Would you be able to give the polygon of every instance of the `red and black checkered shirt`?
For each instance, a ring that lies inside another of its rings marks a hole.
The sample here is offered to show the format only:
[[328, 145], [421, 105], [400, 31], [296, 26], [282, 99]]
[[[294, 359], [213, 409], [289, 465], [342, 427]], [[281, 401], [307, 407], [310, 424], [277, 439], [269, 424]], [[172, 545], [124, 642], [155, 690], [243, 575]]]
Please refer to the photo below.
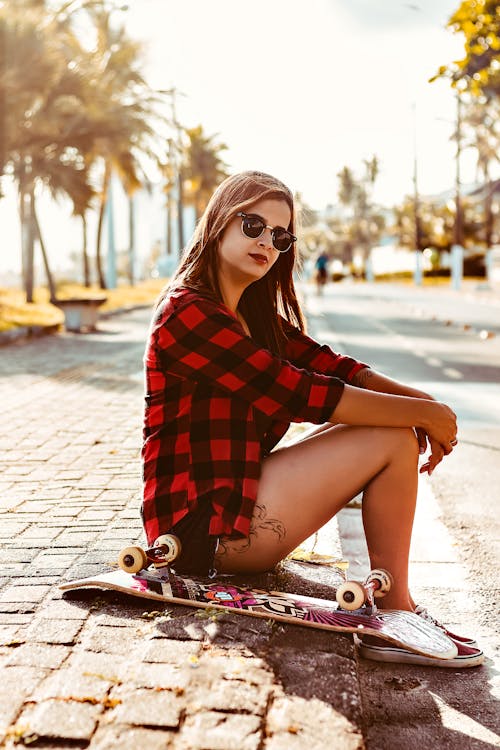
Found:
[[364, 365], [349, 357], [336, 354], [328, 347], [320, 345], [289, 324], [284, 324], [288, 339], [285, 358], [281, 358], [258, 346], [244, 331], [240, 323], [228, 308], [196, 292], [184, 289], [170, 294], [160, 306], [151, 327], [145, 356], [146, 378], [146, 401], [143, 451], [143, 521], [149, 544], [168, 530], [205, 498], [212, 503], [212, 515], [209, 532], [214, 535], [248, 536], [260, 475], [262, 458], [277, 444], [292, 422], [325, 423], [332, 414], [342, 394], [343, 388]]

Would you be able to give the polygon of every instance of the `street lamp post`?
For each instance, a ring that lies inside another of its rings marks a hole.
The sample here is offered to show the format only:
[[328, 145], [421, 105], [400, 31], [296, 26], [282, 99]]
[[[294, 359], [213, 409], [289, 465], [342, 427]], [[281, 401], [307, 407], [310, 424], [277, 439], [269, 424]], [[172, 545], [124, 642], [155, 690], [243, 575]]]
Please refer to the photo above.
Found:
[[[168, 90], [158, 89], [158, 93], [170, 96], [172, 119], [172, 124], [175, 129], [176, 135], [176, 139], [169, 139], [169, 160], [171, 164], [175, 159], [175, 174], [177, 210], [177, 230], [178, 254], [180, 255], [184, 246], [184, 226], [183, 221], [184, 217], [183, 194], [182, 153], [182, 128], [177, 118], [176, 107], [176, 97], [181, 92], [174, 86]], [[168, 230], [171, 233], [171, 201], [167, 205], [167, 242], [168, 252], [171, 252], [171, 234], [169, 239]]]
[[462, 103], [460, 93], [461, 92], [457, 91], [457, 104], [456, 137], [457, 144], [456, 151], [455, 174], [455, 218], [453, 238], [453, 243], [451, 251], [451, 284], [454, 289], [459, 290], [461, 286], [463, 275], [463, 257], [464, 253], [463, 244], [463, 215], [461, 197], [461, 183], [460, 162], [462, 143]]
[[414, 154], [413, 177], [414, 194], [413, 198], [414, 218], [415, 260], [414, 283], [421, 287], [423, 278], [422, 259], [421, 251], [423, 250], [422, 245], [422, 236], [420, 214], [420, 201], [418, 181], [417, 135], [416, 110], [416, 105], [414, 102], [413, 107], [413, 146]]

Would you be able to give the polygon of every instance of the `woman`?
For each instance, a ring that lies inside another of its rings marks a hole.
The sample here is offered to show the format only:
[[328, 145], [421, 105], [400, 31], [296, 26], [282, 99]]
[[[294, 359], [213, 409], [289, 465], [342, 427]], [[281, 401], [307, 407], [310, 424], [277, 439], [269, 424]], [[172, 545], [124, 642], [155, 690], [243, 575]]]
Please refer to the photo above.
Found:
[[[227, 178], [215, 191], [195, 231], [177, 273], [161, 297], [153, 322], [145, 357], [147, 387], [143, 455], [144, 477], [143, 520], [149, 544], [161, 534], [172, 532], [181, 539], [183, 552], [175, 567], [180, 572], [214, 576], [218, 572], [252, 572], [268, 570], [337, 513], [353, 497], [363, 490], [363, 523], [372, 567], [389, 569], [395, 585], [383, 601], [383, 607], [416, 611], [408, 587], [408, 557], [417, 492], [418, 456], [430, 445], [430, 456], [420, 470], [430, 473], [457, 443], [457, 420], [451, 409], [426, 394], [389, 379], [350, 357], [341, 356], [305, 336], [302, 314], [295, 293], [292, 273], [296, 263], [295, 213], [292, 194], [282, 182], [261, 172], [246, 172]], [[302, 439], [284, 448], [277, 445], [291, 422], [310, 422], [319, 426]], [[367, 640], [362, 646], [364, 655], [381, 660], [394, 659], [394, 650]], [[468, 666], [481, 660], [482, 652], [460, 644], [461, 653], [454, 666]], [[399, 649], [396, 658], [418, 663], [419, 657]]]

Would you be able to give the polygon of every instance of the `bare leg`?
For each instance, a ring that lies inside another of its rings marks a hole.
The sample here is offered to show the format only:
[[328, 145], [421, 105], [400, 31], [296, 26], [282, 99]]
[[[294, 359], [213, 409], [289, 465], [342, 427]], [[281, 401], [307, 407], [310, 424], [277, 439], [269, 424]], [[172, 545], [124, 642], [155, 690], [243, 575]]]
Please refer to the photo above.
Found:
[[381, 602], [386, 607], [413, 610], [408, 588], [408, 558], [417, 489], [418, 444], [412, 429], [357, 427], [342, 425], [321, 430], [299, 442], [275, 451], [265, 459], [249, 538], [235, 541], [223, 540], [215, 561], [217, 569], [226, 572], [255, 572], [269, 569], [330, 519], [355, 495], [364, 490], [363, 521], [372, 566], [387, 568], [392, 574], [395, 582], [392, 592]]

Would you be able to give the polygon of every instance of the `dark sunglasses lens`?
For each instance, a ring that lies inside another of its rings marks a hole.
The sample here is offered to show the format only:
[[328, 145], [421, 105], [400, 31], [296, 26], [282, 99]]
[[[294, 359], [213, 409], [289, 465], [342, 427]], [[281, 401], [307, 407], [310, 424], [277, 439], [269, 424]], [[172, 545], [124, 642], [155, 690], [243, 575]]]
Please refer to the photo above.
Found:
[[273, 243], [275, 247], [278, 251], [283, 252], [287, 251], [290, 247], [292, 243], [292, 235], [288, 231], [284, 230], [275, 230]]
[[257, 217], [248, 216], [243, 219], [243, 223], [242, 225], [245, 235], [251, 238], [255, 238], [259, 237], [262, 233], [265, 227], [264, 223], [261, 219]]

